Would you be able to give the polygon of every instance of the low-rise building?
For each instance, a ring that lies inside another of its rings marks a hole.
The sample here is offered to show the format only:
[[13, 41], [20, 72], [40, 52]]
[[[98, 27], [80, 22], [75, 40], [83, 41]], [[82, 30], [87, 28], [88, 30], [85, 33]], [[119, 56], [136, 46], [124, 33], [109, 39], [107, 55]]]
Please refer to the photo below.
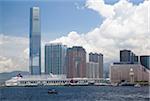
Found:
[[112, 64], [110, 67], [110, 77], [111, 83], [118, 83], [122, 81], [131, 82], [140, 82], [144, 81], [145, 83], [145, 81], [149, 82], [150, 80], [149, 76], [150, 74], [150, 70], [149, 70], [143, 66], [139, 64]]

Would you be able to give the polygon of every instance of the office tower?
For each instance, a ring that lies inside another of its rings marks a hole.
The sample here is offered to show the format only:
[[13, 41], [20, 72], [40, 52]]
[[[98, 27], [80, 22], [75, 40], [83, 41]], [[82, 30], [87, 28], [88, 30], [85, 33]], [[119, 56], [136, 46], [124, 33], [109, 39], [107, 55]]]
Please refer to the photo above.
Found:
[[88, 62], [86, 66], [86, 77], [89, 78], [99, 78], [99, 63], [93, 62]]
[[103, 54], [93, 53], [89, 53], [89, 62], [98, 63], [99, 67], [98, 65], [99, 69], [98, 67], [98, 72], [96, 72], [100, 75], [97, 77], [102, 78], [103, 78]]
[[48, 74], [50, 73], [55, 74], [66, 74], [66, 52], [67, 48], [66, 46], [61, 44], [62, 43], [49, 43], [51, 44], [46, 44], [45, 47], [45, 73]]
[[142, 55], [144, 56], [140, 56], [140, 61], [141, 65], [142, 65], [147, 68], [150, 69], [150, 55]]
[[37, 75], [41, 74], [41, 38], [40, 23], [40, 11], [39, 7], [34, 7], [30, 9], [30, 47], [29, 62], [29, 66], [30, 70], [29, 68], [31, 74], [33, 75]]
[[138, 63], [138, 56], [137, 56], [130, 50], [121, 50], [120, 53], [120, 62], [123, 63], [130, 63], [128, 64], [132, 63], [130, 64]]
[[74, 78], [78, 77], [81, 78], [86, 77], [86, 52], [84, 48], [79, 46], [73, 46], [72, 48], [68, 48], [67, 51], [67, 63], [66, 61], [67, 65], [67, 77], [70, 78]]

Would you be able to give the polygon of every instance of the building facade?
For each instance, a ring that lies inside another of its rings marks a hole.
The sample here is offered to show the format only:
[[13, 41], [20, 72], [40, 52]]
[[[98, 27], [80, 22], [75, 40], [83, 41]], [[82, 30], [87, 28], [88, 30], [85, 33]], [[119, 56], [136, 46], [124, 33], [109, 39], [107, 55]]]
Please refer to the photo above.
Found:
[[140, 61], [141, 65], [145, 66], [146, 68], [150, 69], [150, 56], [148, 55], [142, 55], [144, 56], [140, 56]]
[[66, 74], [66, 52], [67, 48], [66, 46], [61, 44], [62, 43], [52, 43], [50, 44], [46, 44], [45, 47], [45, 72], [46, 74], [50, 74], [50, 73], [58, 75], [59, 74]]
[[88, 62], [86, 66], [86, 77], [89, 78], [99, 78], [99, 64], [94, 62]]
[[[149, 79], [150, 71], [148, 69], [143, 66], [139, 64], [114, 64], [110, 66], [110, 77], [111, 83], [118, 83], [122, 81], [131, 82], [136, 82], [145, 81], [150, 82], [150, 77]], [[132, 77], [132, 81], [131, 79]]]
[[85, 49], [79, 46], [73, 46], [72, 48], [68, 48], [67, 51], [67, 63], [66, 61], [67, 65], [67, 77], [70, 78], [79, 78], [77, 77], [82, 78], [86, 77], [86, 53]]
[[103, 78], [103, 54], [93, 53], [89, 53], [89, 62], [97, 63], [99, 68], [98, 69], [97, 73], [100, 75], [97, 77], [102, 78]]
[[37, 75], [41, 74], [41, 35], [40, 20], [40, 11], [39, 7], [34, 7], [30, 9], [30, 46], [29, 61], [29, 69], [31, 74], [33, 75]]

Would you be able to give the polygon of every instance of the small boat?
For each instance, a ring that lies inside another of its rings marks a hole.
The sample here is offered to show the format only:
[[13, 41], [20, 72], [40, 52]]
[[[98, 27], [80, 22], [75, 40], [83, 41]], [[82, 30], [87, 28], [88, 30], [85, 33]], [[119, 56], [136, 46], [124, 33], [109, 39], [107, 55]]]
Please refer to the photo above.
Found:
[[48, 94], [58, 94], [58, 92], [54, 89], [50, 89], [48, 92]]
[[142, 86], [141, 85], [137, 83], [137, 84], [133, 86], [138, 88]]

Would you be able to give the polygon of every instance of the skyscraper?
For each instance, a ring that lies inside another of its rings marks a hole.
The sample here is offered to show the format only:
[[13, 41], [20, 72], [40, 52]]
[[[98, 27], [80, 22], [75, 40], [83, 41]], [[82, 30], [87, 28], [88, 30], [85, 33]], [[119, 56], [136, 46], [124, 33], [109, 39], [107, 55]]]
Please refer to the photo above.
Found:
[[138, 63], [138, 56], [137, 56], [130, 50], [120, 50], [120, 62], [122, 63], [126, 63], [133, 64]]
[[[93, 53], [89, 53], [89, 63], [91, 62], [96, 63], [98, 63], [98, 68], [99, 66], [97, 73], [100, 75], [97, 77], [102, 78], [103, 78], [103, 54]], [[89, 65], [89, 66], [90, 66], [91, 65]]]
[[81, 78], [86, 77], [86, 52], [84, 48], [79, 46], [73, 46], [72, 48], [68, 48], [67, 51], [67, 63], [66, 61], [67, 65], [67, 77], [69, 78], [73, 78], [77, 77]]
[[50, 44], [46, 44], [45, 47], [45, 73], [48, 74], [50, 73], [55, 74], [66, 74], [66, 52], [67, 48], [66, 46], [61, 44], [62, 43], [52, 43]]
[[40, 23], [40, 11], [39, 7], [34, 7], [30, 9], [30, 52], [29, 57], [30, 55], [29, 60], [29, 68], [31, 69], [29, 69], [31, 74], [33, 75], [37, 75], [41, 74], [41, 38]]

